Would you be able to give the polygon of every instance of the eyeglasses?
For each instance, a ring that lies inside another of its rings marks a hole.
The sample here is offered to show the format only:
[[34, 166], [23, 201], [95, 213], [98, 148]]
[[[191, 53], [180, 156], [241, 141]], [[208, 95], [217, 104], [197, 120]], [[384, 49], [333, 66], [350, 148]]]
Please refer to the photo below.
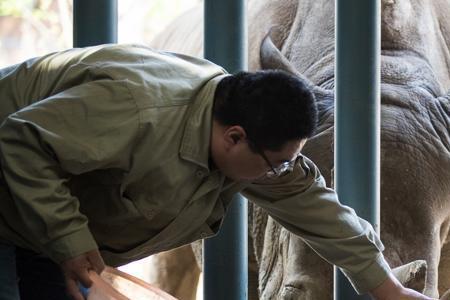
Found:
[[257, 146], [253, 143], [249, 141], [248, 142], [252, 147], [266, 162], [270, 169], [268, 172], [266, 172], [265, 176], [271, 178], [278, 177], [286, 173], [291, 172], [294, 168], [295, 164], [297, 160], [300, 156], [298, 156], [294, 159], [290, 161], [286, 162], [283, 163], [276, 167], [273, 166], [270, 161], [261, 148]]

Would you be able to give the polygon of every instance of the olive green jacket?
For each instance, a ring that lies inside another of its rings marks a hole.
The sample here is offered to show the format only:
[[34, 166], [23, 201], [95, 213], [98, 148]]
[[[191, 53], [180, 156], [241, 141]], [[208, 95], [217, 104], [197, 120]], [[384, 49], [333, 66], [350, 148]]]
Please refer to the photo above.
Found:
[[389, 269], [381, 253], [383, 246], [369, 224], [356, 216], [352, 209], [340, 204], [334, 191], [326, 187], [324, 180], [316, 166], [307, 157], [301, 157], [293, 172], [278, 179], [243, 184], [234, 182], [209, 166], [209, 148], [212, 120], [213, 97], [216, 85], [227, 74], [222, 68], [205, 60], [171, 53], [158, 52], [142, 46], [124, 45], [106, 45], [55, 53], [0, 70], [0, 153], [2, 172], [0, 180], [0, 240], [40, 252], [59, 262], [98, 247], [107, 263], [116, 266], [213, 235], [217, 232], [233, 195], [239, 191], [250, 200], [262, 207], [284, 227], [301, 237], [325, 259], [341, 267], [360, 293], [375, 287], [385, 279]]

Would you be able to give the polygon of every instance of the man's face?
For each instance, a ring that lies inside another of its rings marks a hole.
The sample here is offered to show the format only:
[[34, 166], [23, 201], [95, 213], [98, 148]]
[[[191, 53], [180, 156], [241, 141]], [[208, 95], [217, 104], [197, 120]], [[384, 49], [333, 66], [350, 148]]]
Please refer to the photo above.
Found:
[[[222, 173], [233, 180], [241, 182], [246, 181], [252, 181], [263, 177], [274, 168], [278, 167], [282, 164], [296, 159], [307, 140], [295, 140], [287, 142], [280, 151], [261, 151], [264, 153], [255, 153], [250, 148], [247, 140], [242, 136], [236, 136], [235, 138], [231, 137], [229, 144], [224, 143], [227, 146], [226, 151], [215, 151], [220, 153], [213, 158], [215, 163]], [[267, 160], [262, 157], [265, 155]]]

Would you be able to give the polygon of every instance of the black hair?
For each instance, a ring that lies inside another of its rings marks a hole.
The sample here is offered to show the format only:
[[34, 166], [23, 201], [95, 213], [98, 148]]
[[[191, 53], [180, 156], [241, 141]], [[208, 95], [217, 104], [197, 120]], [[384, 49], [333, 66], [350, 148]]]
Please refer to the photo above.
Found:
[[213, 112], [213, 117], [221, 124], [230, 126], [237, 125], [242, 126], [246, 132], [248, 140], [254, 145], [263, 150], [279, 151], [285, 143], [294, 140], [304, 139], [312, 136], [316, 127], [317, 117], [317, 110], [314, 96], [311, 90], [302, 80], [283, 71], [275, 70], [266, 70], [254, 72], [240, 72], [226, 77], [220, 81], [216, 89]]

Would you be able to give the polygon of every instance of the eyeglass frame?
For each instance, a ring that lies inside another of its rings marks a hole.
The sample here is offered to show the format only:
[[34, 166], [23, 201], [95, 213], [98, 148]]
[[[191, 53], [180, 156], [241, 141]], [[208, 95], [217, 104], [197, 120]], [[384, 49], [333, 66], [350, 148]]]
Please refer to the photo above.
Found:
[[291, 172], [293, 169], [297, 160], [300, 156], [299, 154], [295, 159], [287, 162], [285, 162], [276, 167], [274, 167], [268, 158], [265, 154], [261, 147], [258, 146], [254, 143], [247, 139], [247, 142], [257, 153], [259, 155], [265, 160], [270, 169], [271, 170], [267, 171], [265, 175], [268, 177], [278, 177], [282, 175], [288, 171]]

